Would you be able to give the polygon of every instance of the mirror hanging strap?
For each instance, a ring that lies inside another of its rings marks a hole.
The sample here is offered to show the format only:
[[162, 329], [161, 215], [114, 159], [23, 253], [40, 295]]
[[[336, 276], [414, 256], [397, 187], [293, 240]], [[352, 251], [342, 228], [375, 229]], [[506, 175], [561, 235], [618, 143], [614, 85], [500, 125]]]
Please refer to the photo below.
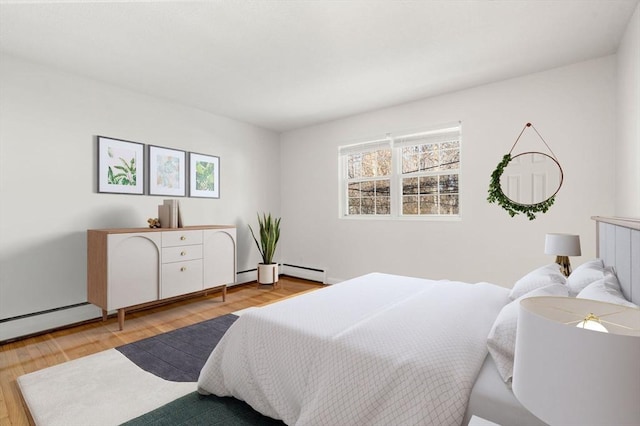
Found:
[[528, 122], [523, 128], [519, 135], [518, 136], [511, 149], [509, 152], [511, 155], [516, 145], [520, 139], [526, 129], [530, 127], [534, 130], [540, 139], [548, 149], [552, 156], [557, 162], [558, 160], [554, 153], [550, 147], [541, 135], [537, 130], [532, 124], [533, 123]]

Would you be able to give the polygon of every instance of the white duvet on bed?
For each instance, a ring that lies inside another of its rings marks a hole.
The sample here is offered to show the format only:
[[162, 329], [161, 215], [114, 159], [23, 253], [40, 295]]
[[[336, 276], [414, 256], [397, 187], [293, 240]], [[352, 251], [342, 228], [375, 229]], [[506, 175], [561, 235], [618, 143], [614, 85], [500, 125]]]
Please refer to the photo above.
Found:
[[471, 284], [443, 281], [434, 281], [375, 273], [363, 276], [320, 290], [245, 313], [230, 328], [209, 358], [201, 372], [198, 383], [198, 392], [234, 397], [246, 401], [257, 411], [291, 425], [365, 425], [416, 424], [458, 425], [462, 422], [471, 389], [487, 352], [486, 338], [499, 311], [508, 301], [508, 290], [491, 284]]

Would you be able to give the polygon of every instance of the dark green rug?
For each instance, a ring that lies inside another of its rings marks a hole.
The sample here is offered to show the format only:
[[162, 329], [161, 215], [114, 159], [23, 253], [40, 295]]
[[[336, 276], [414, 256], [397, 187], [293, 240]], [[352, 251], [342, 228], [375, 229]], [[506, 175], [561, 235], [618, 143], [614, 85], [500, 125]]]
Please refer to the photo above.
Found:
[[284, 425], [282, 421], [272, 419], [257, 412], [244, 402], [231, 397], [203, 396], [194, 392], [123, 424], [129, 426], [159, 426], [163, 425], [180, 426], [192, 425], [213, 426], [248, 426], [259, 425], [263, 426]]

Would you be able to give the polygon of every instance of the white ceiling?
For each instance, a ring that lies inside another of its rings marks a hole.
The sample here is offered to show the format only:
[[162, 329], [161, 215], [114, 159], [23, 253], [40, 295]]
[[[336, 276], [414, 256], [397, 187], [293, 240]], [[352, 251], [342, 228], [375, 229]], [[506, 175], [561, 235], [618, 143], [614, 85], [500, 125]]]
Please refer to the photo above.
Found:
[[344, 1], [334, 0], [296, 1], [224, 0], [212, 1], [0, 1], [0, 51], [130, 89], [278, 131], [284, 131], [413, 100], [535, 72], [614, 53], [638, 0], [608, 0]]

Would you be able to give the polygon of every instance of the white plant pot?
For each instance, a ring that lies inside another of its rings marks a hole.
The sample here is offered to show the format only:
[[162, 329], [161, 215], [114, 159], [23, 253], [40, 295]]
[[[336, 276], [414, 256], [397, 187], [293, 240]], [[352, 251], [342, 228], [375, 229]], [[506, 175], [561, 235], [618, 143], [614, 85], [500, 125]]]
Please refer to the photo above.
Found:
[[279, 271], [278, 270], [278, 263], [271, 264], [267, 264], [259, 263], [257, 270], [257, 280], [259, 284], [274, 284], [278, 282]]

